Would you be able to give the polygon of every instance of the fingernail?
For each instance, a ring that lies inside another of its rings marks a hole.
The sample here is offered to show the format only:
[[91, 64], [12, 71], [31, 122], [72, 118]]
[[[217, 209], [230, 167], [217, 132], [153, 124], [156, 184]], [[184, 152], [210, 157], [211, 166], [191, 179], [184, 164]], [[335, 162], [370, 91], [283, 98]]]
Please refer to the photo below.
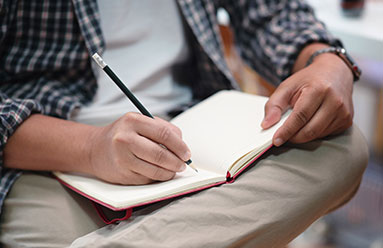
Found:
[[281, 138], [277, 138], [274, 143], [274, 145], [278, 147], [282, 145], [284, 142]]

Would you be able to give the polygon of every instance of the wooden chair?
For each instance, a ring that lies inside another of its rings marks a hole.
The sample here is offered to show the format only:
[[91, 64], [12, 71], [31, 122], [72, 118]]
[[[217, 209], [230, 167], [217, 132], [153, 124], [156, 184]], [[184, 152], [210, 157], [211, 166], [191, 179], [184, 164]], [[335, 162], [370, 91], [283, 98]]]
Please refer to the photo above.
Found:
[[275, 89], [275, 87], [269, 83], [248, 66], [242, 61], [237, 52], [234, 45], [234, 40], [233, 33], [229, 26], [224, 25], [220, 25], [220, 29], [221, 35], [224, 45], [224, 51], [225, 59], [227, 63], [229, 68], [243, 91], [254, 94], [266, 96], [270, 96]]

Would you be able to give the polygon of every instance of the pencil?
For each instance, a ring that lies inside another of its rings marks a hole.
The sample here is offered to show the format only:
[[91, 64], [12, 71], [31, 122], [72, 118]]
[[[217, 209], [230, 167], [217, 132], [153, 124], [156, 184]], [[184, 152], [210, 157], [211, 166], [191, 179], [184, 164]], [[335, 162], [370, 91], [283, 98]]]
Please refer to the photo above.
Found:
[[[119, 78], [104, 61], [98, 54], [99, 53], [94, 53], [92, 57], [95, 61], [112, 80], [139, 110], [142, 114], [149, 117], [154, 119], [153, 115], [147, 110], [135, 96], [125, 85]], [[199, 172], [198, 171], [192, 163], [191, 159], [187, 160], [189, 161], [185, 161], [185, 164], [189, 166], [197, 172]]]

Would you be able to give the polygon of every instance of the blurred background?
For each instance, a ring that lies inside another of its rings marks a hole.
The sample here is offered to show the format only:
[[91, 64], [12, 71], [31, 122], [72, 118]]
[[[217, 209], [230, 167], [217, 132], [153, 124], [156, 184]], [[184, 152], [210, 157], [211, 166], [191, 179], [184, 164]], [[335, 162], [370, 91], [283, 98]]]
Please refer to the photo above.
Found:
[[[344, 46], [357, 62], [363, 71], [361, 79], [355, 84], [353, 96], [355, 112], [354, 121], [361, 129], [368, 143], [370, 150], [370, 160], [358, 193], [349, 203], [330, 214], [320, 219], [290, 244], [287, 248], [383, 248], [383, 0], [307, 0], [315, 10], [317, 16], [333, 34], [342, 40]], [[245, 65], [239, 58], [233, 43], [233, 36], [229, 27], [230, 23], [229, 15], [221, 8], [218, 12], [218, 19], [221, 25], [221, 32], [225, 47], [226, 60], [234, 75], [244, 91], [267, 96], [273, 92], [274, 88]]]

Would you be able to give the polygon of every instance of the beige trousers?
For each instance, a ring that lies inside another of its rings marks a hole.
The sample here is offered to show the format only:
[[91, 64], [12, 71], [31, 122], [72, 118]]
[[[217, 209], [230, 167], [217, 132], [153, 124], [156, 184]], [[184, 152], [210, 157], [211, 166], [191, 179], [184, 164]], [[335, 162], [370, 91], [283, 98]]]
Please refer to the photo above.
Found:
[[19, 178], [6, 199], [3, 214], [1, 218], [0, 241], [4, 247], [164, 247], [282, 247], [303, 231], [318, 218], [348, 201], [356, 191], [367, 163], [368, 154], [366, 144], [359, 130], [355, 126], [342, 135], [299, 145], [288, 144], [280, 148], [273, 148], [233, 183], [205, 190], [201, 192], [141, 208], [133, 213], [131, 218], [116, 225], [105, 226], [100, 220], [92, 206], [87, 200], [65, 188], [47, 174], [26, 173]]

